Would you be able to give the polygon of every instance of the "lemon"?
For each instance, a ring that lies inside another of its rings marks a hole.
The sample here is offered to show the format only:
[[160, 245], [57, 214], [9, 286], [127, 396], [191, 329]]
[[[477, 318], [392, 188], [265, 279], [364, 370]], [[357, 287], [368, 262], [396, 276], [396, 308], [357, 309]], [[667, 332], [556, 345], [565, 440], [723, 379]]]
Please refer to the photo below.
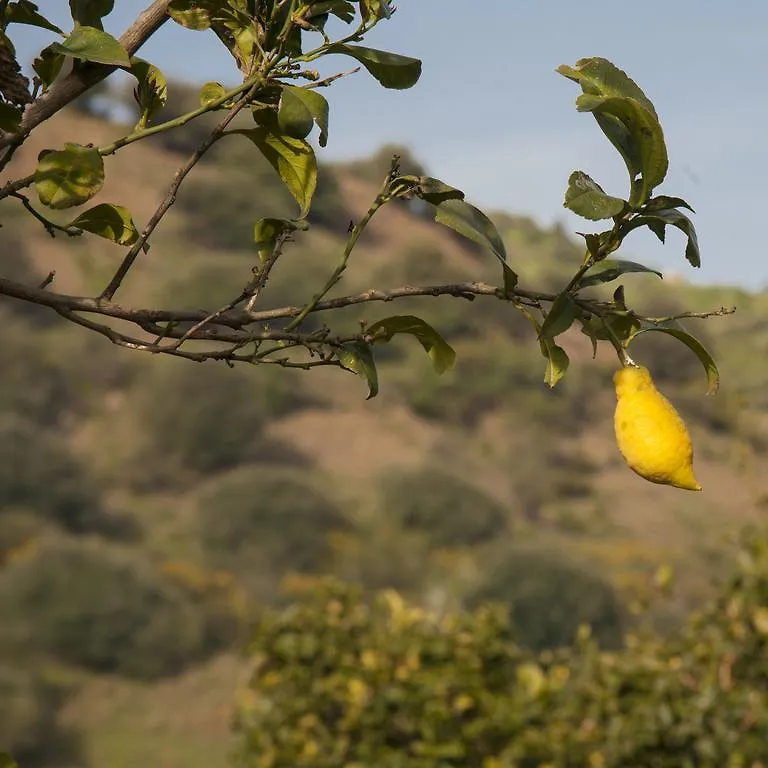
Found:
[[671, 404], [656, 388], [647, 368], [640, 366], [627, 366], [615, 373], [614, 378], [617, 400], [614, 423], [617, 442], [620, 451], [630, 468], [643, 478], [651, 482], [670, 485], [683, 489], [700, 491], [701, 487], [694, 476], [692, 464], [693, 458], [693, 448], [685, 423]]

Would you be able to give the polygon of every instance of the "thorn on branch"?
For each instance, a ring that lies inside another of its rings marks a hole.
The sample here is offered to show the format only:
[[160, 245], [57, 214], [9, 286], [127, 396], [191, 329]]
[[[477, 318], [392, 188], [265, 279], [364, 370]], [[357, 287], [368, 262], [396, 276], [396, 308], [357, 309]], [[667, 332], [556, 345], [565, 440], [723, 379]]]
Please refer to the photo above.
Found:
[[51, 270], [48, 275], [41, 282], [38, 287], [42, 290], [46, 288], [51, 284], [52, 284], [55, 278], [56, 272]]

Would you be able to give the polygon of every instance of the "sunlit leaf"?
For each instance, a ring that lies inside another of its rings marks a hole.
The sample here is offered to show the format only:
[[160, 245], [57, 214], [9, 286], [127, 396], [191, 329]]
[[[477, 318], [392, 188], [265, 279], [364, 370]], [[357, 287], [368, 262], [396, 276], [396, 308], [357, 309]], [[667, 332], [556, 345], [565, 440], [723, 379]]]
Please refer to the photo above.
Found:
[[266, 260], [273, 251], [279, 237], [285, 234], [300, 229], [305, 231], [308, 227], [305, 221], [300, 220], [298, 221], [288, 219], [270, 218], [262, 218], [254, 225], [254, 242], [262, 262]]
[[643, 205], [649, 198], [653, 189], [664, 180], [668, 167], [668, 157], [662, 129], [656, 117], [633, 99], [582, 94], [576, 101], [578, 111], [590, 111], [595, 117], [602, 130], [624, 158], [632, 184], [629, 202], [634, 208]]
[[374, 21], [382, 19], [390, 18], [393, 12], [390, 0], [360, 0], [360, 7], [363, 18], [366, 22]]
[[566, 352], [549, 338], [542, 338], [540, 342], [541, 351], [547, 360], [547, 364], [544, 377], [545, 382], [551, 389], [565, 376], [570, 362]]
[[54, 43], [50, 48], [55, 52], [82, 60], [121, 67], [130, 68], [130, 59], [128, 53], [119, 41], [109, 34], [101, 30], [91, 27], [82, 26], [77, 28], [61, 43]]
[[663, 278], [662, 273], [639, 263], [625, 260], [610, 260], [606, 259], [599, 262], [587, 272], [580, 284], [581, 289], [613, 281], [624, 274], [631, 273], [648, 273], [657, 275], [659, 278]]
[[602, 96], [628, 97], [636, 100], [657, 118], [654, 106], [639, 86], [622, 70], [608, 60], [600, 57], [590, 57], [578, 60], [574, 68], [566, 65], [558, 67], [557, 71], [566, 77], [579, 83], [585, 93]]
[[455, 366], [456, 354], [453, 349], [434, 328], [420, 318], [409, 315], [393, 316], [376, 322], [367, 328], [367, 334], [377, 340], [390, 341], [395, 334], [410, 334], [417, 338], [427, 353], [437, 373], [442, 373]]
[[37, 27], [63, 35], [62, 30], [38, 12], [38, 4], [28, 0], [18, 0], [18, 2], [12, 2], [6, 7], [5, 14], [6, 23], [11, 23], [24, 24]]
[[172, 0], [167, 11], [169, 16], [176, 22], [186, 28], [199, 31], [210, 28], [213, 16], [220, 10], [223, 4], [220, 0]]
[[677, 339], [687, 346], [697, 357], [704, 367], [707, 377], [708, 385], [707, 394], [714, 394], [719, 389], [719, 372], [713, 357], [697, 339], [675, 323], [659, 323], [661, 324], [644, 325], [631, 336], [632, 340], [643, 333], [654, 332], [664, 333]]
[[200, 106], [206, 106], [220, 99], [225, 96], [226, 91], [223, 85], [217, 82], [206, 82], [201, 88], [199, 96]]
[[418, 80], [421, 74], [422, 64], [420, 60], [413, 58], [375, 49], [359, 46], [337, 43], [327, 47], [327, 52], [348, 55], [360, 62], [379, 83], [386, 88], [395, 89], [406, 89], [412, 87]]
[[41, 51], [40, 55], [33, 60], [32, 67], [40, 81], [45, 89], [54, 81], [59, 74], [66, 59], [65, 56], [54, 51], [51, 44]]
[[40, 201], [49, 208], [62, 209], [80, 205], [98, 193], [104, 183], [104, 169], [103, 160], [96, 149], [72, 143], [67, 143], [64, 150], [44, 150], [40, 154], [35, 172], [35, 184]]
[[137, 80], [137, 86], [134, 90], [134, 96], [142, 112], [142, 120], [144, 124], [167, 103], [168, 92], [166, 79], [162, 72], [154, 65], [140, 58], [134, 57], [131, 60], [131, 71]]
[[131, 245], [137, 240], [139, 235], [130, 213], [125, 207], [115, 204], [104, 203], [97, 205], [81, 214], [71, 222], [70, 226], [90, 232], [120, 245]]
[[574, 171], [570, 176], [564, 202], [564, 206], [578, 215], [590, 220], [598, 220], [612, 218], [619, 215], [624, 210], [626, 203], [623, 199], [610, 196], [605, 193], [601, 187], [586, 174], [580, 171]]
[[306, 141], [275, 132], [264, 126], [252, 129], [237, 131], [251, 140], [281, 177], [292, 196], [296, 199], [301, 209], [300, 216], [305, 216], [309, 210], [317, 181], [317, 164], [314, 152]]
[[364, 379], [369, 389], [369, 393], [366, 399], [370, 399], [376, 396], [379, 390], [377, 370], [371, 347], [363, 342], [350, 342], [343, 345], [337, 352], [337, 357], [342, 366]]

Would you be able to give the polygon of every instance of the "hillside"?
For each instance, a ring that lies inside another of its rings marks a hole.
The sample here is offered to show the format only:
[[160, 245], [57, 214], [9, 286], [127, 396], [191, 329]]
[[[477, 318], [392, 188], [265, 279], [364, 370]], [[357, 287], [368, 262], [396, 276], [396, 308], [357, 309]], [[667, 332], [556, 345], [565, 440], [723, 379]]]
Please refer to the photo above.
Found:
[[[614, 356], [603, 351], [593, 362], [589, 339], [574, 331], [563, 342], [573, 361], [568, 377], [552, 392], [543, 383], [544, 362], [531, 329], [514, 309], [493, 299], [411, 299], [394, 311], [420, 314], [440, 331], [458, 352], [457, 370], [437, 378], [416, 343], [400, 342], [381, 357], [381, 395], [369, 402], [358, 378], [335, 370], [296, 372], [259, 368], [246, 370], [131, 354], [39, 310], [2, 300], [0, 444], [0, 607], [10, 627], [0, 646], [0, 677], [24, 659], [34, 680], [15, 676], [0, 697], [0, 712], [14, 712], [11, 732], [30, 756], [25, 768], [51, 763], [39, 743], [55, 732], [70, 751], [73, 766], [218, 766], [227, 763], [229, 708], [248, 667], [236, 652], [260, 607], [288, 600], [322, 572], [361, 582], [368, 588], [392, 586], [437, 609], [492, 599], [523, 601], [515, 560], [536, 563], [524, 575], [556, 607], [558, 595], [547, 591], [552, 563], [566, 563], [584, 596], [582, 618], [600, 624], [605, 618], [586, 596], [597, 582], [622, 610], [624, 626], [643, 619], [668, 627], [705, 597], [729, 560], [730, 539], [744, 524], [764, 517], [768, 482], [760, 470], [767, 453], [768, 401], [762, 351], [768, 340], [768, 295], [630, 275], [624, 281], [629, 302], [651, 315], [737, 305], [736, 315], [693, 323], [722, 366], [722, 391], [708, 399], [699, 362], [667, 337], [638, 341], [635, 353], [688, 420], [696, 449], [701, 495], [648, 484], [628, 471], [615, 448], [612, 425]], [[252, 261], [247, 234], [258, 216], [293, 212], [268, 168], [244, 165], [237, 147], [220, 151], [183, 192], [119, 297], [124, 304], [216, 307], [247, 280]], [[338, 292], [421, 282], [498, 279], [497, 263], [405, 205], [386, 207], [365, 235]], [[375, 193], [375, 157], [368, 162], [325, 168], [318, 221], [291, 246], [265, 292], [265, 306], [299, 302], [334, 268], [348, 221], [364, 212]], [[10, 201], [0, 205], [2, 276], [34, 278], [55, 269], [57, 289], [73, 293], [98, 291], [121, 256], [121, 248], [85, 238], [52, 240]], [[577, 243], [558, 228], [542, 229], [522, 215], [496, 216], [522, 284], [544, 289], [561, 285], [581, 257]], [[145, 142], [108, 160], [108, 184], [98, 198], [127, 205], [140, 227], [158, 204], [182, 156], [162, 144]], [[114, 125], [69, 110], [35, 133], [14, 159], [11, 175], [29, 173], [40, 150], [68, 141], [103, 143], [119, 131]], [[673, 564], [679, 580], [675, 596], [642, 619], [632, 618], [632, 602], [646, 597], [651, 576], [661, 564]], [[522, 641], [545, 646], [560, 641], [571, 625], [555, 617], [545, 626], [519, 624]], [[392, 306], [374, 305], [345, 313], [349, 325], [392, 314]], [[53, 705], [40, 686], [66, 691]], [[614, 642], [618, 627], [605, 625], [605, 642]], [[683, 261], [670, 243], [670, 264]]]

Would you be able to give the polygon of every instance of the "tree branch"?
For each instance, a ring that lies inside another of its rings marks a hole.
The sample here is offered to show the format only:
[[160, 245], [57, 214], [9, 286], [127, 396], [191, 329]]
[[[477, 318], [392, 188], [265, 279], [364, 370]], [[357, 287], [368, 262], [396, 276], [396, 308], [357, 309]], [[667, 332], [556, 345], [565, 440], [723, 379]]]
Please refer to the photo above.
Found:
[[[113, 72], [117, 67], [91, 63], [83, 63], [55, 83], [26, 109], [19, 130], [12, 134], [0, 135], [0, 148], [19, 146], [34, 128], [51, 117], [69, 103]], [[119, 39], [129, 55], [133, 56], [149, 37], [154, 34], [168, 18], [166, 11], [171, 0], [156, 0], [143, 11]]]

